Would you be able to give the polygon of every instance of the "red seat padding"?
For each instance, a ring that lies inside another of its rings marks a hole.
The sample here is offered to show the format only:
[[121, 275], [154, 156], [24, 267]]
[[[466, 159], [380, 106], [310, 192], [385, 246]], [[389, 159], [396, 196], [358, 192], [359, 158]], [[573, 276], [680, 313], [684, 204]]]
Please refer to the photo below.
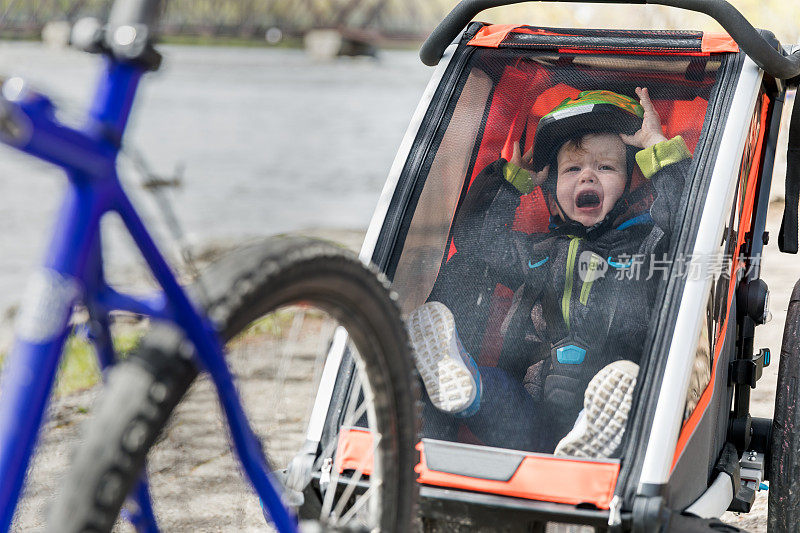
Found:
[[[510, 160], [514, 144], [524, 137], [525, 143], [523, 153], [532, 146], [539, 120], [565, 99], [577, 97], [582, 89], [560, 83], [550, 87], [552, 81], [547, 71], [536, 63], [520, 59], [505, 69], [493, 93], [482, 136], [468, 186], [485, 167], [500, 157]], [[661, 119], [666, 138], [682, 135], [690, 150], [694, 151], [699, 140], [708, 102], [702, 98], [688, 101], [654, 100], [654, 105]], [[502, 337], [500, 327], [511, 303], [512, 291], [499, 284], [493, 294], [486, 329], [477, 362], [482, 366], [496, 366], [502, 347]], [[513, 229], [527, 233], [548, 232], [549, 214], [546, 197], [538, 187], [531, 193], [522, 197], [514, 218]], [[637, 167], [632, 178], [631, 189], [635, 191], [645, 180]], [[648, 208], [647, 199], [635, 205], [637, 212]], [[458, 250], [451, 241], [448, 252], [448, 261]]]

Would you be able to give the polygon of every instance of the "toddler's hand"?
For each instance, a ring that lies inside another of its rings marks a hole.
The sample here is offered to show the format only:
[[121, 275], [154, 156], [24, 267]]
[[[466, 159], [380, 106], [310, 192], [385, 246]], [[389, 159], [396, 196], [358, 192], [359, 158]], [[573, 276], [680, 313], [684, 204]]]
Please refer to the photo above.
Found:
[[629, 145], [644, 149], [667, 140], [663, 133], [663, 128], [659, 116], [650, 99], [648, 89], [646, 88], [636, 87], [636, 93], [644, 110], [642, 128], [633, 135], [620, 134], [622, 141]]
[[534, 187], [539, 186], [546, 180], [549, 169], [547, 165], [543, 170], [536, 172], [532, 169], [533, 151], [533, 146], [523, 155], [521, 155], [520, 141], [519, 141], [513, 145], [513, 150], [512, 157], [510, 161], [513, 164], [529, 171]]

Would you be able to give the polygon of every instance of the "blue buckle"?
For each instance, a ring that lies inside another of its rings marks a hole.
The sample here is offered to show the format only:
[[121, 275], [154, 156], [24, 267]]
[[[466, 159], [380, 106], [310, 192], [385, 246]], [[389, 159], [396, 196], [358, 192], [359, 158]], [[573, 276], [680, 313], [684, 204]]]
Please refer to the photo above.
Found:
[[576, 345], [568, 345], [557, 348], [556, 353], [558, 362], [562, 364], [579, 364], [583, 362], [586, 354], [586, 350]]

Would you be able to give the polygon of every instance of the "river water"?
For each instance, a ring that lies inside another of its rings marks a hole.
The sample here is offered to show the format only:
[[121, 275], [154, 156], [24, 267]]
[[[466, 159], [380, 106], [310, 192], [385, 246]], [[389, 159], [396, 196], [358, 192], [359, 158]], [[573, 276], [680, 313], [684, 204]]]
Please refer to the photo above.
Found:
[[[177, 165], [186, 167], [182, 187], [168, 191], [189, 242], [197, 248], [269, 234], [313, 228], [365, 230], [400, 141], [431, 71], [420, 63], [414, 51], [385, 51], [377, 59], [343, 59], [325, 63], [315, 62], [302, 51], [281, 49], [163, 46], [164, 62], [161, 71], [148, 76], [142, 84], [125, 142], [139, 151], [158, 173], [171, 174]], [[0, 145], [0, 313], [19, 302], [28, 275], [43, 255], [65, 181], [60, 171]], [[51, 49], [37, 43], [0, 43], [0, 75], [20, 75], [63, 106], [65, 121], [74, 121], [89, 104], [101, 63], [100, 58], [68, 49]], [[136, 186], [138, 177], [123, 160], [120, 169], [127, 187], [160, 242], [168, 245], [167, 233], [150, 197]], [[112, 233], [105, 240], [112, 272], [125, 272], [136, 257], [125, 250], [126, 238], [111, 224]]]

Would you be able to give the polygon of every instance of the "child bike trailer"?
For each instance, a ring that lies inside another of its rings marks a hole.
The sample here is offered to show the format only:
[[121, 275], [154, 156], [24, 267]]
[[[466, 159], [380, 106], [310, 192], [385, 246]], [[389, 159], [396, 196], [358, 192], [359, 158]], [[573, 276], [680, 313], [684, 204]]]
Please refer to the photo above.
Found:
[[[750, 393], [771, 357], [766, 349], [754, 354], [753, 331], [768, 316], [768, 288], [760, 278], [760, 261], [778, 132], [786, 93], [800, 71], [800, 55], [753, 27], [724, 0], [662, 0], [651, 2], [705, 12], [718, 20], [729, 34], [677, 31], [579, 30], [469, 22], [481, 10], [513, 1], [465, 0], [441, 23], [421, 49], [422, 61], [437, 66], [394, 162], [361, 252], [393, 280], [414, 346], [423, 391], [419, 473], [423, 530], [584, 531], [730, 531], [718, 519], [726, 509], [748, 513], [756, 493], [770, 483], [769, 530], [792, 531], [800, 520], [800, 497], [789, 485], [800, 469], [796, 381], [799, 371], [797, 288], [787, 319], [774, 421], [749, 416]], [[346, 356], [318, 395], [304, 455], [294, 461], [288, 476], [303, 480], [304, 506], [313, 509], [335, 485], [331, 477], [367, 471], [371, 434], [357, 424], [341, 425], [351, 391], [352, 364]], [[797, 253], [798, 161], [790, 149], [781, 251]]]

